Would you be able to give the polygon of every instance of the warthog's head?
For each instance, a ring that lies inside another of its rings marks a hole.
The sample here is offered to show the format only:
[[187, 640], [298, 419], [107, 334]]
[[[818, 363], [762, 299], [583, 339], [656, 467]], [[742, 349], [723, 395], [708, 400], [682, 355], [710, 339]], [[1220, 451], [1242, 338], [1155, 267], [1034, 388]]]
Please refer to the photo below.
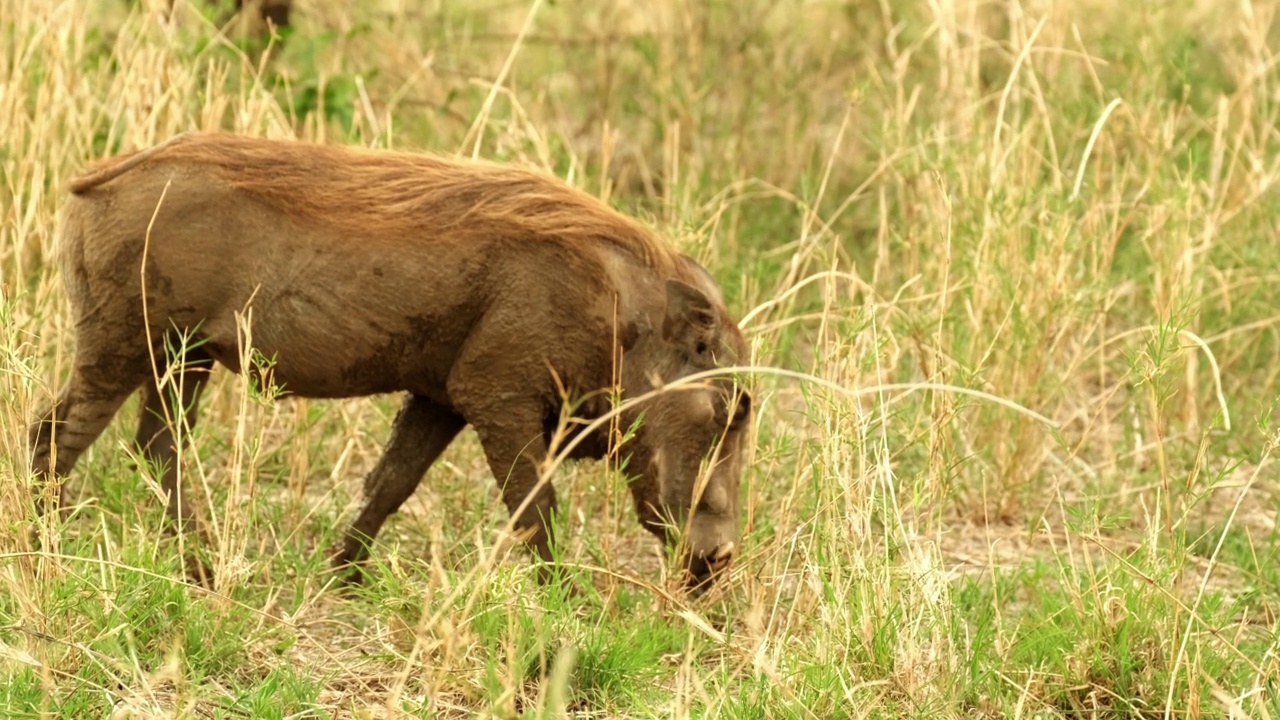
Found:
[[635, 394], [665, 387], [655, 398], [639, 405], [644, 418], [636, 435], [633, 472], [640, 476], [633, 488], [639, 514], [646, 527], [669, 543], [682, 541], [690, 588], [699, 595], [731, 561], [738, 542], [739, 488], [743, 454], [751, 416], [751, 398], [731, 377], [720, 375], [668, 388], [673, 382], [695, 373], [747, 362], [747, 349], [741, 333], [723, 306], [719, 292], [709, 276], [702, 274], [697, 286], [676, 280], [666, 282], [666, 314], [641, 356], [624, 360], [624, 384]]

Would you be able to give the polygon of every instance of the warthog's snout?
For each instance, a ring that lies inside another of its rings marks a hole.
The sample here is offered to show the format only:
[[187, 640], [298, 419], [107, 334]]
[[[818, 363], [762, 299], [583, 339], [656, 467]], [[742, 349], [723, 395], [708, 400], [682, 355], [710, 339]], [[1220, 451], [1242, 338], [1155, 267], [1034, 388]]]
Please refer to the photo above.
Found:
[[731, 563], [737, 545], [731, 541], [723, 544], [713, 552], [708, 554], [690, 553], [688, 567], [688, 580], [687, 585], [690, 592], [695, 598], [704, 594], [727, 569]]

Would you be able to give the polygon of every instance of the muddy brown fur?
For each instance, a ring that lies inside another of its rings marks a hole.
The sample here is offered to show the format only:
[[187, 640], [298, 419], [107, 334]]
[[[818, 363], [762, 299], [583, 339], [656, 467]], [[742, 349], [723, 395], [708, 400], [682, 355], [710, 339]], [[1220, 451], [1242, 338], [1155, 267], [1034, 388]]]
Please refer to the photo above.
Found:
[[[257, 13], [260, 19], [264, 24], [269, 23], [278, 28], [288, 27], [290, 23], [291, 0], [262, 0], [257, 6]], [[244, 10], [244, 0], [235, 0], [235, 8], [238, 13]]]
[[[267, 27], [268, 23], [278, 28], [288, 27], [290, 23], [290, 16], [292, 8], [292, 0], [250, 0], [249, 5], [263, 27]], [[232, 13], [242, 13], [245, 9], [245, 0], [235, 0], [232, 4]], [[217, 8], [225, 6], [227, 0], [206, 0], [205, 4]], [[172, 10], [175, 0], [170, 0], [170, 12]], [[225, 15], [222, 20], [226, 19]]]
[[[474, 427], [516, 527], [539, 559], [551, 560], [554, 541], [547, 521], [557, 502], [550, 483], [539, 484], [539, 470], [568, 405], [585, 420], [607, 412], [614, 379], [624, 399], [693, 373], [746, 361], [745, 342], [707, 269], [665, 244], [648, 228], [550, 175], [528, 169], [405, 153], [192, 132], [143, 152], [111, 158], [73, 182], [61, 218], [57, 260], [74, 315], [76, 348], [72, 374], [55, 403], [30, 426], [32, 471], [40, 482], [67, 474], [134, 390], [144, 394], [136, 441], [146, 457], [162, 467], [170, 519], [189, 523], [194, 513], [177, 488], [177, 435], [197, 422], [196, 402], [214, 363], [242, 372], [236, 313], [250, 313], [253, 350], [271, 361], [270, 376], [285, 394], [319, 399], [406, 393], [384, 452], [365, 480], [365, 503], [334, 559], [339, 568], [360, 562], [385, 521], [415, 490], [427, 470], [465, 425]], [[725, 377], [688, 389], [664, 393], [620, 415], [622, 429], [644, 420], [622, 451], [639, 522], [658, 537], [673, 543], [682, 527], [690, 582], [703, 588], [727, 565], [736, 546], [741, 458], [751, 414], [746, 392]], [[601, 457], [610, 447], [603, 432], [584, 438], [574, 457]], [[191, 341], [172, 367], [152, 367], [166, 358], [165, 346], [185, 334]]]

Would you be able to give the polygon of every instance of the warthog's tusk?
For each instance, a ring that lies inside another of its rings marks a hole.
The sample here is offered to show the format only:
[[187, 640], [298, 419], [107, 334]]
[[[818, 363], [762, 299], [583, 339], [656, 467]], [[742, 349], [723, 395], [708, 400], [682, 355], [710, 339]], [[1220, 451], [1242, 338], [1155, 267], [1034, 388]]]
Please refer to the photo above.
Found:
[[717, 561], [721, 560], [730, 556], [736, 548], [736, 542], [730, 541], [720, 546], [712, 555], [712, 560]]

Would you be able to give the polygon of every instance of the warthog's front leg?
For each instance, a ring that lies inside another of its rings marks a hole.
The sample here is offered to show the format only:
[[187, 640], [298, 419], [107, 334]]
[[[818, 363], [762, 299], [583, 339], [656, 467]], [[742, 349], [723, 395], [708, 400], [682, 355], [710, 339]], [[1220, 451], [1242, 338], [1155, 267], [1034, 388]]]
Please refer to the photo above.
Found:
[[543, 563], [538, 566], [538, 580], [544, 584], [552, 579], [552, 571], [554, 538], [551, 523], [557, 503], [556, 493], [550, 481], [541, 482], [539, 466], [547, 458], [548, 452], [542, 421], [543, 407], [534, 401], [519, 403], [508, 400], [499, 407], [485, 403], [482, 409], [473, 409], [468, 417], [480, 440], [506, 506], [513, 519], [513, 530]]
[[[347, 531], [342, 549], [334, 558], [334, 567], [338, 569], [359, 563], [367, 557], [369, 544], [376, 536], [388, 516], [398, 510], [417, 488], [427, 470], [466, 424], [461, 415], [425, 397], [410, 395], [397, 414], [387, 446], [375, 467], [365, 479], [365, 503], [360, 514]], [[358, 568], [354, 568], [349, 580], [357, 580], [361, 577]]]
[[512, 291], [512, 297], [522, 298], [520, 303], [492, 308], [468, 340], [446, 383], [451, 404], [475, 429], [513, 522], [513, 529], [543, 563], [538, 568], [538, 581], [545, 583], [551, 581], [554, 539], [550, 523], [557, 503], [555, 491], [550, 482], [540, 483], [539, 465], [548, 457], [544, 423], [549, 411], [545, 389], [539, 385], [550, 381], [545, 355], [536, 338], [521, 330], [528, 322], [528, 307], [535, 295]]
[[[506, 414], [492, 419], [486, 416], [471, 420], [483, 445], [488, 462], [500, 489], [504, 503], [514, 519], [513, 530], [540, 559], [547, 564], [553, 561], [553, 537], [551, 522], [557, 503], [556, 493], [550, 482], [540, 482], [539, 464], [547, 457], [547, 447], [541, 423], [532, 412], [512, 412], [508, 410]], [[546, 565], [539, 567], [538, 581], [546, 583], [552, 577]]]

